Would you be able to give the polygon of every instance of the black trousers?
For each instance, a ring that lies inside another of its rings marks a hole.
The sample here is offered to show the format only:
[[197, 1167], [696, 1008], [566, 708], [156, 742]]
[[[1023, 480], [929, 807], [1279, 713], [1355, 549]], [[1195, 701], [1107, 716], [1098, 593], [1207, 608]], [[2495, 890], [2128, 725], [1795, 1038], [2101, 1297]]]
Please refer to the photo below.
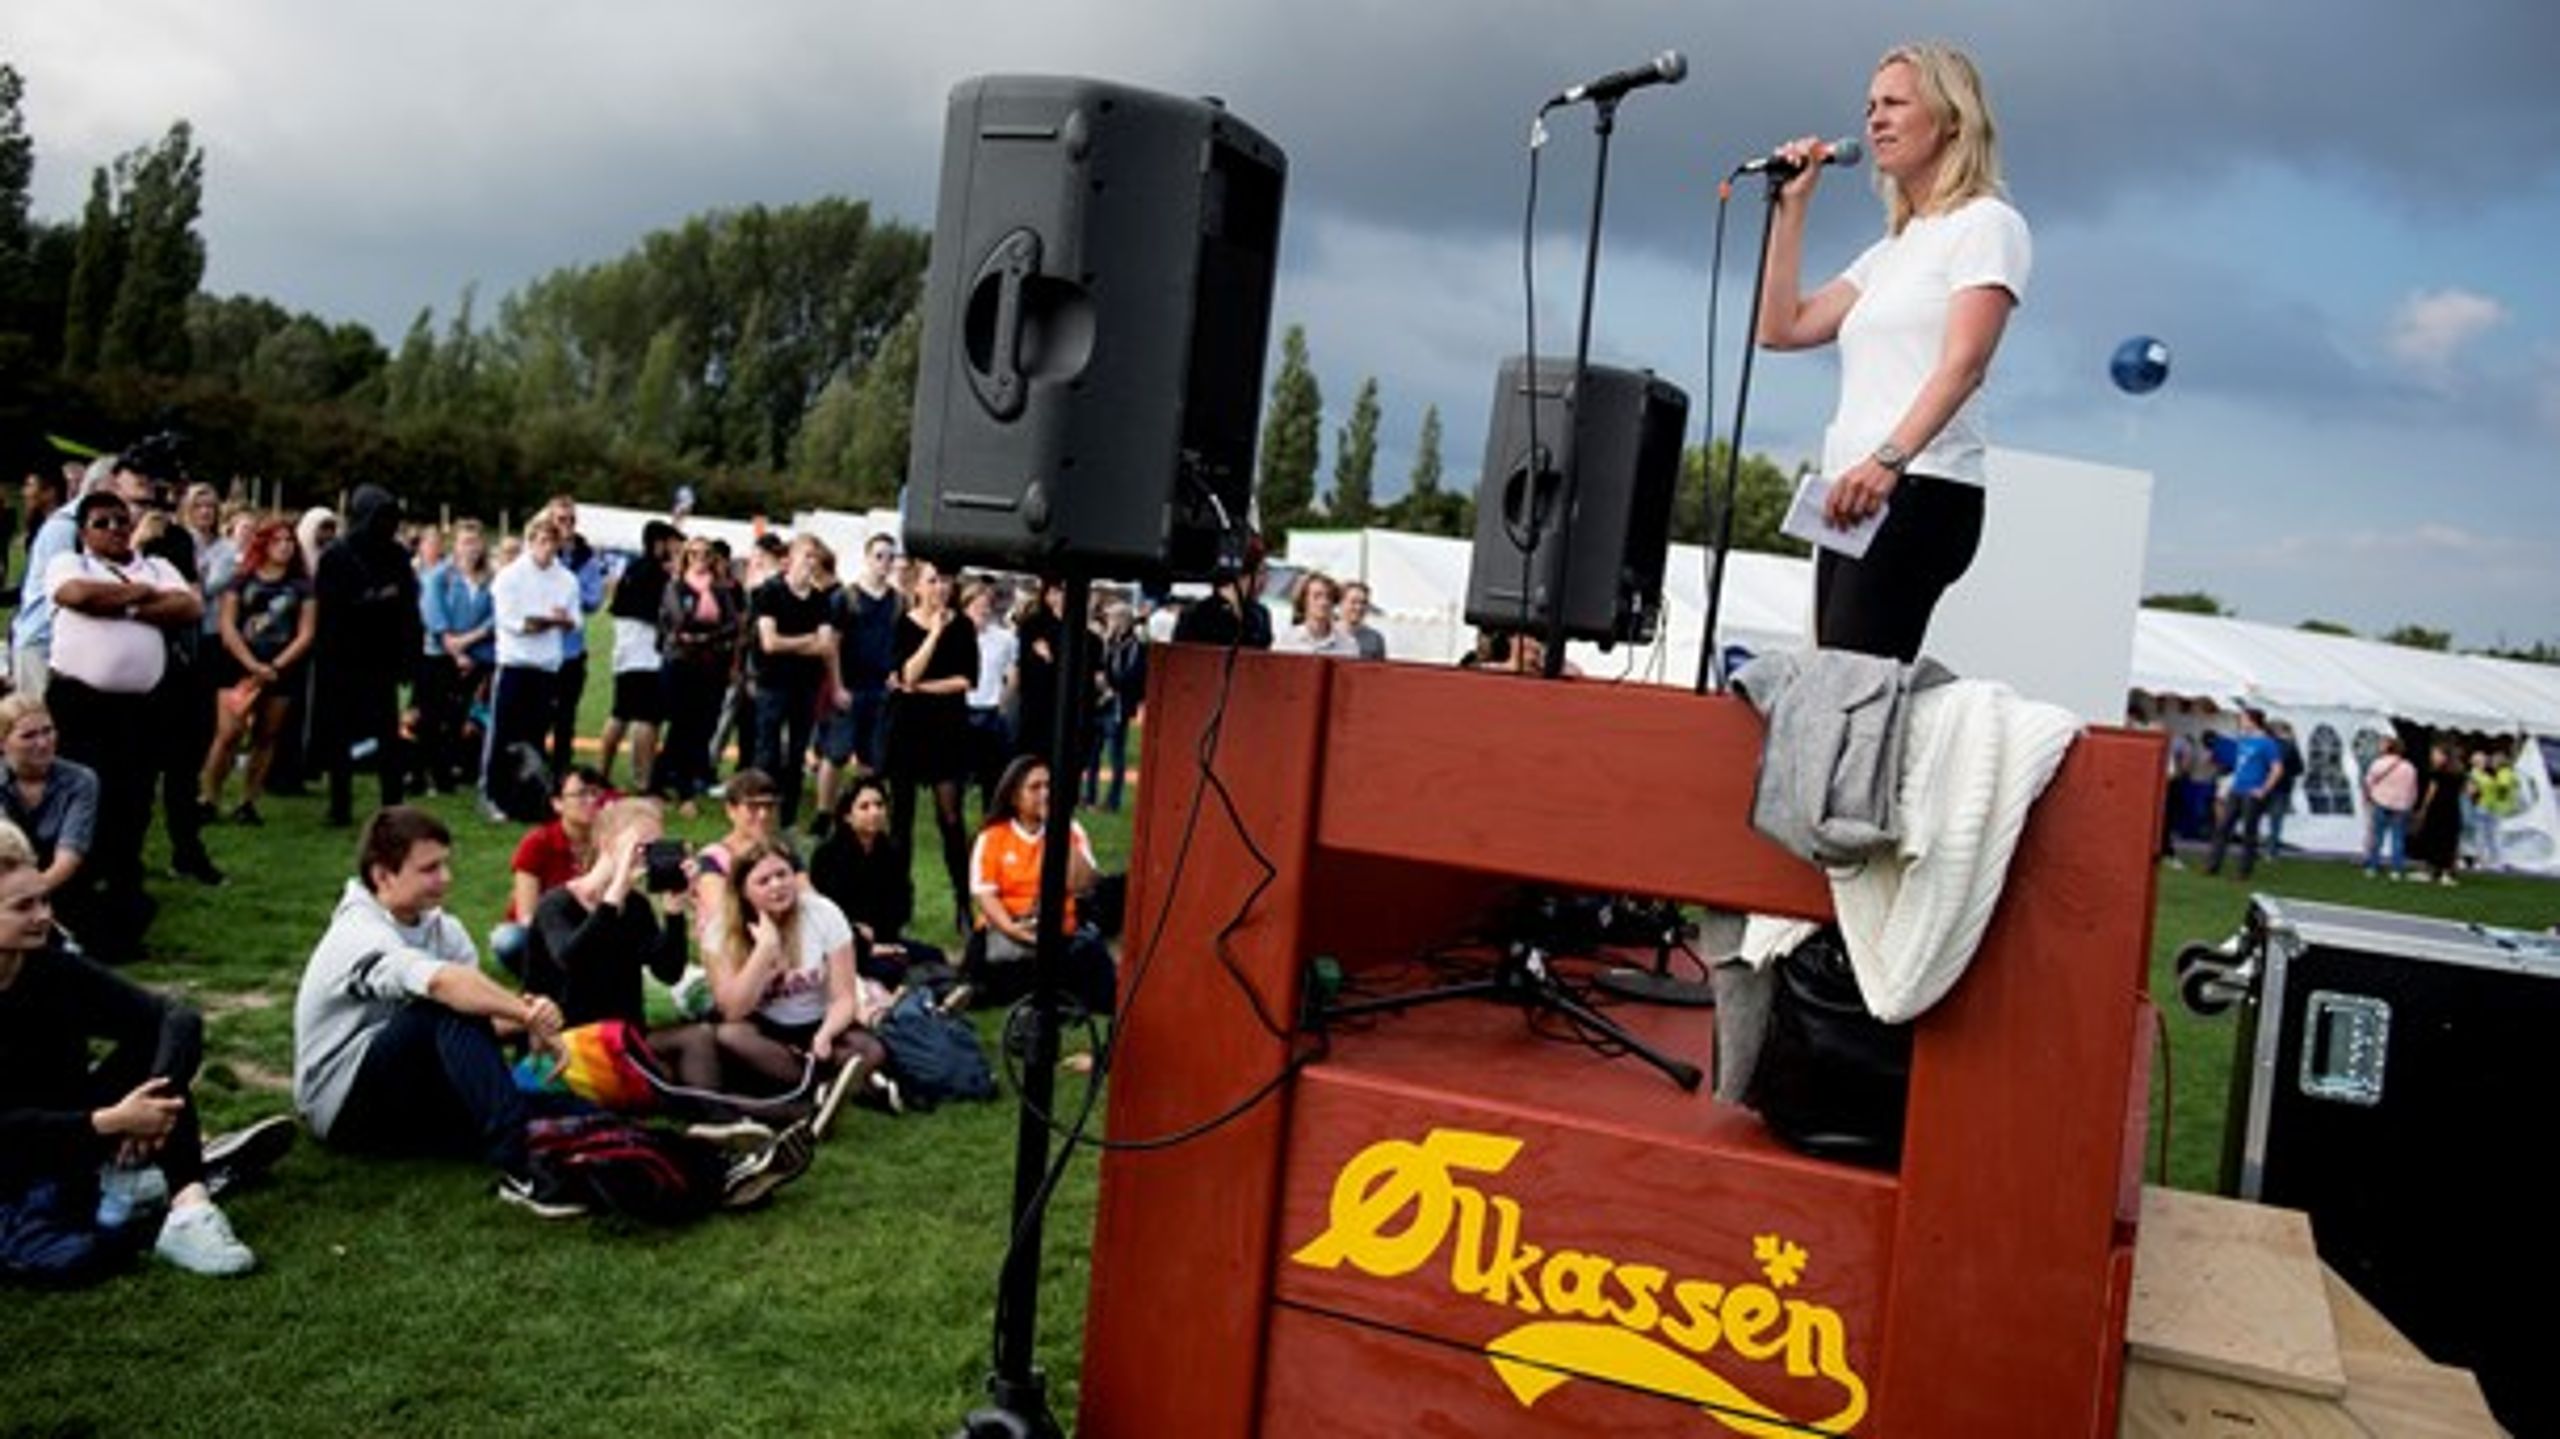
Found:
[[174, 655], [162, 681], [152, 695], [150, 712], [157, 731], [156, 767], [159, 773], [163, 812], [173, 863], [203, 854], [203, 812], [199, 802], [200, 778], [214, 731], [215, 698], [201, 660], [181, 664]]
[[515, 1087], [508, 1062], [489, 1022], [424, 1001], [411, 1001], [375, 1034], [332, 1129], [331, 1142], [347, 1149], [379, 1154], [477, 1157], [508, 1173], [521, 1173], [525, 1158], [525, 1124], [541, 1106]]
[[1853, 559], [1823, 549], [1816, 562], [1816, 639], [1818, 647], [1913, 661], [1919, 657], [1934, 608], [1945, 591], [1969, 569], [1980, 545], [1985, 500], [1980, 486], [1915, 474], [1904, 476], [1894, 489], [1887, 513], [1864, 557]]
[[494, 677], [491, 704], [491, 718], [482, 753], [481, 787], [484, 797], [494, 798], [490, 791], [491, 777], [509, 748], [520, 741], [540, 746], [552, 716], [558, 677], [554, 673], [530, 666], [501, 666]]
[[551, 700], [553, 708], [547, 719], [549, 764], [554, 776], [564, 776], [576, 762], [574, 748], [578, 713], [584, 692], [587, 673], [587, 656], [582, 652], [565, 657], [556, 675]]
[[132, 956], [148, 923], [148, 904], [143, 895], [141, 852], [149, 820], [159, 749], [152, 725], [150, 692], [127, 694], [102, 691], [57, 671], [48, 686], [46, 699], [59, 731], [61, 756], [92, 768], [99, 783], [98, 811], [91, 849], [76, 880], [78, 920], [67, 917], [90, 956], [119, 962]]

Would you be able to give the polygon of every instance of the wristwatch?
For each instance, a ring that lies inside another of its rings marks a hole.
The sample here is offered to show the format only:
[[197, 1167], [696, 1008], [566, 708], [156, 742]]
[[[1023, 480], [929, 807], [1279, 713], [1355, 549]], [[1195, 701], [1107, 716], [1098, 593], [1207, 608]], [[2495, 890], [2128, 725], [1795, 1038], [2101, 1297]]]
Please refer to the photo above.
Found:
[[1877, 446], [1870, 456], [1879, 466], [1898, 476], [1902, 475], [1911, 461], [1912, 455], [1889, 439]]

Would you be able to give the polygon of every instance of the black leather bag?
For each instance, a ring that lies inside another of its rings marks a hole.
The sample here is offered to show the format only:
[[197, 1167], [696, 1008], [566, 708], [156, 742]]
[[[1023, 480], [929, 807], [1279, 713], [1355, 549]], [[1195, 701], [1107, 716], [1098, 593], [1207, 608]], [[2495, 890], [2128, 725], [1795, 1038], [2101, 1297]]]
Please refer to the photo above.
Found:
[[1899, 1163], [1911, 1060], [1911, 1028], [1879, 1021], [1865, 1006], [1841, 934], [1827, 925], [1772, 965], [1775, 981], [1764, 1044], [1745, 1099], [1783, 1143], [1815, 1156], [1883, 1167]]

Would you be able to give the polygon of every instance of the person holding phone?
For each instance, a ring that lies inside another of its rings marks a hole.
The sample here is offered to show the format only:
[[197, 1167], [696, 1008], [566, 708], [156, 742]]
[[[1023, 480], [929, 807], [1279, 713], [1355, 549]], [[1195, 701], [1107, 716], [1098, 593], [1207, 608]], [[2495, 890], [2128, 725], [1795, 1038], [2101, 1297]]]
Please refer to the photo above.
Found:
[[535, 906], [522, 973], [527, 993], [551, 997], [568, 1026], [618, 1019], [646, 1032], [647, 1042], [687, 1088], [717, 1088], [720, 1076], [718, 1049], [711, 1025], [695, 1023], [648, 1030], [642, 979], [644, 972], [671, 986], [682, 977], [687, 963], [690, 870], [679, 842], [663, 838], [663, 811], [655, 800], [630, 796], [616, 801], [596, 821], [594, 855], [584, 871], [543, 895]]
[[1996, 126], [1978, 71], [1964, 52], [1938, 42], [1897, 46], [1878, 62], [1866, 90], [1866, 125], [1887, 231], [1837, 276], [1808, 294], [1799, 281], [1806, 218], [1831, 150], [1811, 136], [1775, 148], [1789, 175], [1774, 212], [1757, 341], [1775, 351], [1840, 344], [1841, 395], [1825, 437], [1822, 473], [1831, 480], [1824, 518], [1841, 530], [1884, 515], [1863, 556], [1853, 559], [1824, 547], [1817, 556], [1815, 629], [1818, 646], [1913, 661], [1940, 596], [1971, 566], [1983, 530], [1986, 435], [1979, 395], [2011, 313], [2024, 297], [2033, 255], [2028, 225], [2003, 196]]

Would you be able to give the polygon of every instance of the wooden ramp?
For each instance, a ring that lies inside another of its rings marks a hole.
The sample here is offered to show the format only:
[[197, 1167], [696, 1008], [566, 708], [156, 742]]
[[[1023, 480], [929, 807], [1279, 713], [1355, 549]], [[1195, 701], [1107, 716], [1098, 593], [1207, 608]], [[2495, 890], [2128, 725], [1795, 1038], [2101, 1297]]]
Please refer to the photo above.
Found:
[[2501, 1434], [2470, 1372], [2433, 1364], [2364, 1299], [2316, 1258], [2305, 1214], [2169, 1189], [2144, 1189], [2119, 1423], [2123, 1439], [2484, 1439]]

